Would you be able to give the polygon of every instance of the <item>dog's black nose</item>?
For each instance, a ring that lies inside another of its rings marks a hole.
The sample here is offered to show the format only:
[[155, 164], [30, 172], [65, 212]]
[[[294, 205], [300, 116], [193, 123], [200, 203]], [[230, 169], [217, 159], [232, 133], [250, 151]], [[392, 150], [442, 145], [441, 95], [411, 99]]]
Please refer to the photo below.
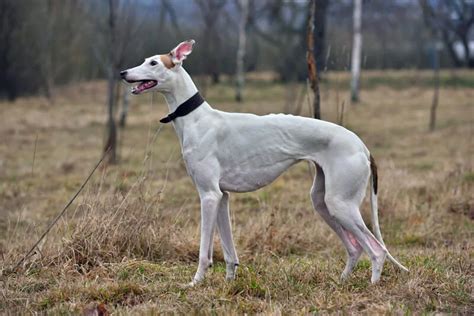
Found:
[[127, 74], [127, 71], [122, 71], [121, 70], [120, 75], [123, 80], [126, 76]]

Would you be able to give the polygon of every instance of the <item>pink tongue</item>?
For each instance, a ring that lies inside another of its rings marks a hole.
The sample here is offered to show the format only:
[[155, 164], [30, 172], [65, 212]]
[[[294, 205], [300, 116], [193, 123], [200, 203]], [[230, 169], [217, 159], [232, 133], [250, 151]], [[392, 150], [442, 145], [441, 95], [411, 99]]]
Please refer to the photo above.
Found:
[[152, 81], [148, 81], [146, 82], [145, 82], [139, 85], [136, 89], [137, 90], [140, 92], [145, 90], [153, 86], [154, 84], [154, 82]]

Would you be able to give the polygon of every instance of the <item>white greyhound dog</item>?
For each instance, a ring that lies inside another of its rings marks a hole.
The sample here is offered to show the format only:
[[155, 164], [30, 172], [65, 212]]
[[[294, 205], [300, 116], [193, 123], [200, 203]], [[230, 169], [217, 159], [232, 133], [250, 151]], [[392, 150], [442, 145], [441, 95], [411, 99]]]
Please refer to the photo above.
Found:
[[[226, 279], [234, 279], [239, 262], [233, 240], [229, 215], [229, 192], [246, 192], [256, 190], [269, 184], [292, 165], [304, 159], [315, 164], [317, 172], [310, 194], [314, 208], [341, 239], [347, 251], [347, 262], [340, 278], [346, 279], [351, 273], [363, 251], [368, 254], [372, 264], [372, 283], [379, 281], [386, 256], [402, 270], [409, 271], [391, 256], [383, 242], [378, 222], [377, 199], [377, 171], [375, 163], [364, 143], [352, 132], [338, 125], [320, 120], [283, 114], [259, 116], [251, 114], [229, 113], [216, 110], [201, 98], [191, 78], [182, 66], [183, 60], [193, 51], [194, 39], [181, 43], [169, 53], [148, 58], [141, 65], [121, 72], [121, 76], [127, 83], [139, 83], [132, 90], [133, 95], [155, 90], [164, 95], [171, 114], [160, 121], [166, 123], [172, 121], [181, 145], [183, 157], [189, 174], [192, 178], [199, 194], [201, 203], [201, 235], [198, 268], [191, 285], [202, 281], [208, 268], [212, 263], [212, 246], [214, 231], [217, 225], [226, 264]], [[366, 226], [359, 211], [370, 175], [372, 179], [371, 192], [372, 220], [376, 238]]]

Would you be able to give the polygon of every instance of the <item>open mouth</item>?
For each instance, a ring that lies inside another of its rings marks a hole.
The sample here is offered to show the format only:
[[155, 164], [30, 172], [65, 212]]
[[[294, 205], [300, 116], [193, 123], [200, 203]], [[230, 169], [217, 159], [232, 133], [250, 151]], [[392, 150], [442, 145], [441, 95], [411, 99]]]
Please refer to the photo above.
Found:
[[159, 83], [155, 80], [139, 80], [137, 81], [127, 81], [130, 83], [138, 83], [138, 85], [132, 88], [132, 94], [139, 94], [143, 92], [152, 88], [158, 84]]

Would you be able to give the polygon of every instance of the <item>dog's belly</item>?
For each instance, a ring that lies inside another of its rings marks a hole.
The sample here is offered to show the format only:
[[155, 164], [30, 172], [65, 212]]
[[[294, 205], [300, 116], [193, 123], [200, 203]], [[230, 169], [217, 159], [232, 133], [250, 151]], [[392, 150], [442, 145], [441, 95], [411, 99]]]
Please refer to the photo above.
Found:
[[227, 168], [222, 175], [219, 183], [221, 191], [240, 192], [247, 192], [256, 190], [269, 184], [273, 181], [286, 170], [298, 161], [294, 159], [289, 159], [265, 165], [259, 165], [243, 167], [236, 165], [232, 168]]

